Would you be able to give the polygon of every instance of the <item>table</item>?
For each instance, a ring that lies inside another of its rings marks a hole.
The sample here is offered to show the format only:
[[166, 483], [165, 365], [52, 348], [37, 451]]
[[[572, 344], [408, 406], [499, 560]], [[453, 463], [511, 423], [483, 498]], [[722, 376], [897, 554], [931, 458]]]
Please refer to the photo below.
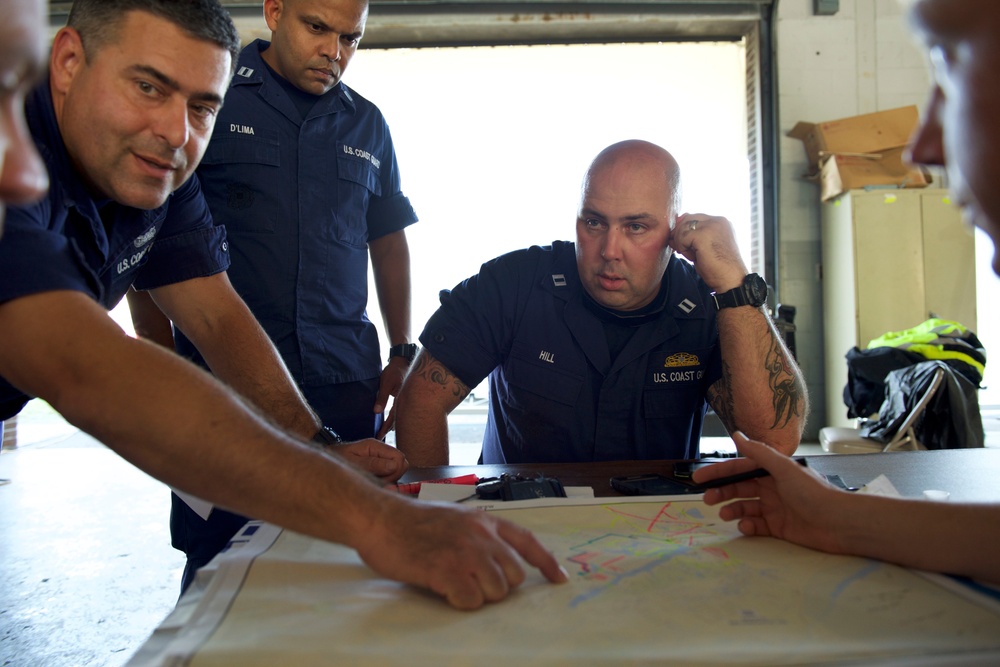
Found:
[[[924, 490], [948, 490], [952, 502], [1000, 502], [1000, 449], [981, 448], [864, 454], [817, 455], [805, 457], [812, 468], [825, 475], [840, 475], [847, 486], [862, 486], [881, 474], [885, 474], [904, 497], [921, 497]], [[654, 472], [673, 477], [673, 461], [614, 461], [597, 463], [565, 463], [459, 466], [444, 466], [410, 469], [400, 481], [409, 482], [455, 477], [471, 473], [483, 477], [495, 477], [503, 473], [542, 474], [558, 478], [565, 486], [591, 486], [596, 497], [612, 497], [620, 495], [609, 486], [610, 477]]]
[[[571, 570], [571, 582], [562, 586], [546, 585], [535, 572], [513, 598], [473, 613], [455, 611], [424, 593], [374, 576], [349, 549], [258, 524], [248, 545], [212, 561], [207, 588], [188, 592], [129, 665], [325, 664], [462, 666], [496, 660], [524, 665], [718, 664], [761, 665], [795, 664], [960, 665], [1000, 664], [1000, 606], [973, 602], [910, 570], [872, 560], [818, 553], [778, 540], [740, 537], [731, 522], [721, 522], [698, 500], [621, 498], [607, 483], [611, 476], [656, 472], [672, 475], [673, 461], [438, 467], [409, 470], [402, 480], [411, 482], [470, 474], [485, 478], [505, 473], [542, 474], [559, 478], [565, 486], [592, 486], [599, 497], [573, 506], [500, 510], [501, 515], [533, 530]], [[862, 455], [807, 456], [810, 467], [855, 487], [885, 473], [903, 495], [918, 497], [927, 489], [949, 490], [954, 501], [1000, 501], [1000, 450], [951, 450]]]

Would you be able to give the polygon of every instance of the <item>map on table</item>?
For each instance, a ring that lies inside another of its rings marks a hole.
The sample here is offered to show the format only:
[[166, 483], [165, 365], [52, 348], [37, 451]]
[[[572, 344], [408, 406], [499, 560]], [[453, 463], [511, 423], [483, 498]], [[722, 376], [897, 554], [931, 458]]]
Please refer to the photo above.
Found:
[[231, 591], [220, 589], [199, 603], [221, 610], [216, 614], [204, 613], [179, 632], [168, 654], [189, 659], [191, 665], [518, 665], [724, 664], [769, 665], [880, 660], [984, 653], [1000, 657], [1000, 612], [993, 601], [963, 595], [916, 572], [874, 560], [824, 554], [772, 539], [743, 537], [700, 500], [660, 497], [619, 502], [604, 498], [567, 505], [498, 510], [494, 513], [531, 529], [558, 556], [571, 578], [566, 585], [550, 585], [535, 571], [510, 599], [474, 612], [455, 611], [429, 593], [377, 577], [352, 550], [265, 525], [237, 556], [250, 566]]

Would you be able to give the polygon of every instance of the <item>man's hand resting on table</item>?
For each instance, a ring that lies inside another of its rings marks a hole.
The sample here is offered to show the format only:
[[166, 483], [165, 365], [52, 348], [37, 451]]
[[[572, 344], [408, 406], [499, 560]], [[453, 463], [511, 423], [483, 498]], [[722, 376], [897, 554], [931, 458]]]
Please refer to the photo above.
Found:
[[482, 604], [501, 601], [524, 581], [525, 573], [522, 560], [539, 569], [548, 580], [554, 583], [564, 583], [568, 577], [553, 555], [539, 543], [530, 531], [483, 511], [444, 504], [410, 500], [385, 492], [389, 499], [381, 506], [382, 515], [364, 534], [364, 543], [356, 548], [363, 560], [379, 574], [428, 589], [443, 597], [454, 607], [465, 610], [478, 609]]
[[397, 449], [378, 440], [369, 438], [364, 440], [334, 445], [326, 448], [326, 452], [340, 456], [347, 462], [378, 477], [382, 482], [391, 483], [400, 478], [406, 471], [409, 465], [404, 454]]

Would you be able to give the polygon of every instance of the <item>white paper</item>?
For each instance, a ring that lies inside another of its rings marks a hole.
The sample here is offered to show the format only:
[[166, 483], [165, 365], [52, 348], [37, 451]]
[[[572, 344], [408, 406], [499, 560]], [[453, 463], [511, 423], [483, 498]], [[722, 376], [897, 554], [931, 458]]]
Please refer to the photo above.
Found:
[[194, 511], [200, 517], [204, 520], [207, 520], [213, 509], [214, 505], [197, 497], [179, 490], [172, 488], [172, 491]]
[[884, 474], [878, 476], [867, 484], [860, 488], [857, 492], [873, 495], [898, 498], [902, 496], [888, 478]]

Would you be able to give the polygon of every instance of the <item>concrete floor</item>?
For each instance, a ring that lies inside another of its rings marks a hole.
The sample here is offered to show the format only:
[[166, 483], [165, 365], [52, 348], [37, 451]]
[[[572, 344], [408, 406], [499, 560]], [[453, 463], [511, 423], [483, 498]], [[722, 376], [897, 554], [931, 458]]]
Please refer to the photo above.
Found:
[[169, 489], [139, 471], [83, 433], [72, 432], [2, 452], [0, 459], [0, 478], [10, 479], [0, 489], [0, 666], [93, 667], [123, 665], [175, 605], [184, 558], [168, 544]]

